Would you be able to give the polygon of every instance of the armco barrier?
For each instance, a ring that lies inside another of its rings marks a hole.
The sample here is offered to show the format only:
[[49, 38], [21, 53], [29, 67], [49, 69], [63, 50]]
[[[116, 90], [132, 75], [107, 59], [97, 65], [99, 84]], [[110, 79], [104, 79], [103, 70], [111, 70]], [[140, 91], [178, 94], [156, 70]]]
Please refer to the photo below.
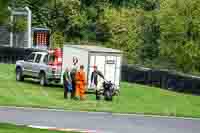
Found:
[[196, 94], [200, 94], [200, 77], [193, 76], [180, 73], [176, 72], [172, 72], [167, 70], [156, 70], [147, 68], [137, 67], [136, 67], [132, 65], [126, 65], [122, 66], [122, 81], [125, 81], [129, 82], [142, 84], [159, 87], [165, 89], [169, 89], [181, 92], [191, 93]]

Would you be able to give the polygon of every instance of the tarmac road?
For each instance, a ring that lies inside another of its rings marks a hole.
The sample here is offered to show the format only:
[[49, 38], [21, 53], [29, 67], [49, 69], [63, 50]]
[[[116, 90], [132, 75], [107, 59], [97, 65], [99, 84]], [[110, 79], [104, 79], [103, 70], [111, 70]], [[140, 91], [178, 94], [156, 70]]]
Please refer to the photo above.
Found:
[[200, 119], [188, 119], [176, 118], [154, 117], [149, 116], [127, 115], [113, 114], [109, 113], [79, 112], [63, 111], [53, 110], [20, 108], [8, 107], [10, 108], [4, 107], [0, 107], [0, 122], [6, 123], [19, 124], [28, 125], [43, 126], [47, 126], [61, 128], [73, 128], [78, 129], [95, 130], [99, 133], [200, 133]]

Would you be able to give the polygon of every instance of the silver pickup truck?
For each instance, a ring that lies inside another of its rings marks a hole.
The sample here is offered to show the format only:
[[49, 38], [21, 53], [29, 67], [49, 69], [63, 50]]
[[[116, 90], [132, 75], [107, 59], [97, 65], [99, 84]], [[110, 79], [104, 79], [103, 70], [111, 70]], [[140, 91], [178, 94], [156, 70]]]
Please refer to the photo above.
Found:
[[62, 64], [56, 64], [56, 65], [53, 63], [55, 58], [52, 54], [51, 56], [48, 52], [33, 52], [24, 60], [20, 60], [16, 62], [16, 80], [19, 81], [24, 81], [24, 78], [30, 78], [39, 79], [40, 83], [40, 85], [44, 86], [49, 84], [49, 83], [53, 81], [57, 83], [60, 83], [61, 78]]

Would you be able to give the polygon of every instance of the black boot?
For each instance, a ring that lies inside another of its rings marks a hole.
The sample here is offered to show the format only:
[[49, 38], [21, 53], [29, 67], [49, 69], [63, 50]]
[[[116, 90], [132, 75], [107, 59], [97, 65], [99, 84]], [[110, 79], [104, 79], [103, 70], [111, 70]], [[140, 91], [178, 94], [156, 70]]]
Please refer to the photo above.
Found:
[[96, 89], [96, 100], [100, 100], [101, 98], [100, 94]]
[[67, 96], [67, 94], [68, 93], [64, 92], [64, 99], [65, 99], [69, 98]]

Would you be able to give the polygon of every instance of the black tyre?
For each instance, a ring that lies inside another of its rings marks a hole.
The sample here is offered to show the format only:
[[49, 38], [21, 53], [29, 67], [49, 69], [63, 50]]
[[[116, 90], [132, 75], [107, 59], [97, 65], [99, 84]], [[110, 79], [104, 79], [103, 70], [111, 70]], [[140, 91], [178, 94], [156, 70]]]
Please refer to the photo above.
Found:
[[113, 94], [113, 96], [119, 96], [120, 95], [120, 91], [119, 90], [115, 90]]
[[96, 100], [101, 100], [100, 92], [98, 91], [96, 91]]
[[16, 80], [19, 81], [24, 81], [23, 72], [22, 74], [22, 69], [21, 68], [17, 68], [16, 71]]
[[40, 74], [40, 85], [42, 86], [46, 86], [48, 84], [45, 73], [43, 72], [41, 73]]
[[112, 96], [111, 92], [107, 91], [105, 91], [104, 98], [106, 101], [112, 101]]

